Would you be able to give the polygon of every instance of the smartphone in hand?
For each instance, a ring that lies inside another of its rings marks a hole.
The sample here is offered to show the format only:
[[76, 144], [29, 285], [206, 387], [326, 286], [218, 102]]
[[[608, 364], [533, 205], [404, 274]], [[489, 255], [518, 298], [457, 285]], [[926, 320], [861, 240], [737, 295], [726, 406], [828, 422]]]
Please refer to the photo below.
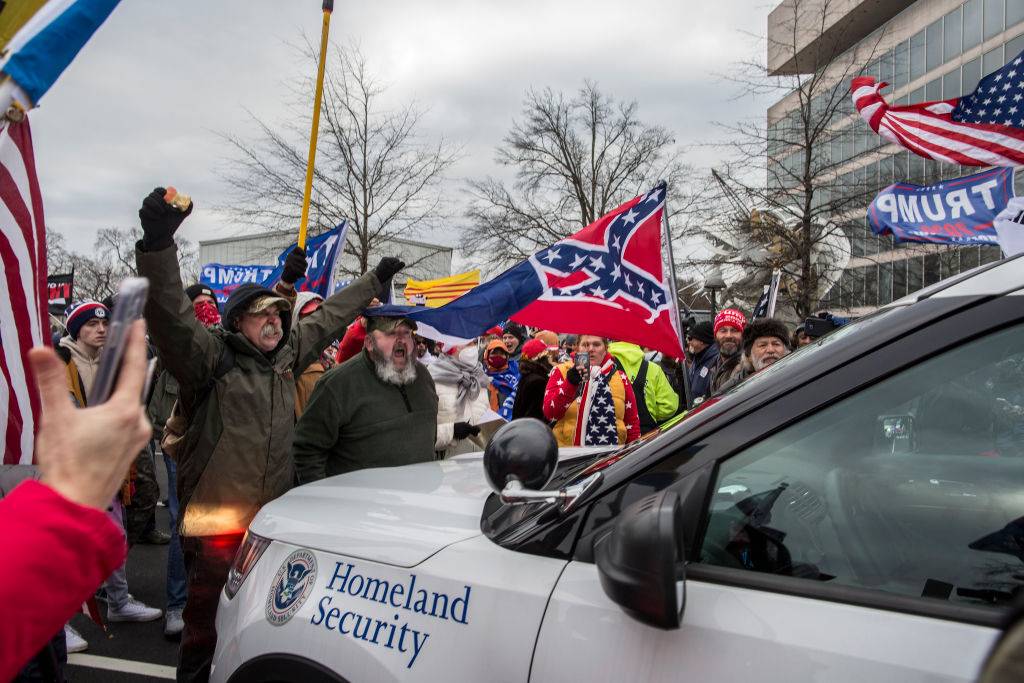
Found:
[[133, 322], [141, 318], [148, 291], [148, 280], [144, 278], [128, 278], [121, 283], [112, 315], [105, 344], [101, 352], [97, 374], [87, 398], [88, 405], [93, 406], [101, 404], [108, 399], [115, 385], [123, 359], [129, 331]]
[[577, 352], [574, 357], [574, 364], [581, 374], [589, 376], [590, 360], [590, 356], [589, 352], [583, 351], [581, 352]]

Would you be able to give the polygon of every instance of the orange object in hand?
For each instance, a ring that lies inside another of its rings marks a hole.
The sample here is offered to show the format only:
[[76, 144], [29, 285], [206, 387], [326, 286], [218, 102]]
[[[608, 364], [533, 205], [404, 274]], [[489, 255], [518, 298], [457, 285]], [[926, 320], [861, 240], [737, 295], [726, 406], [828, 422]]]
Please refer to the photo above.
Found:
[[164, 201], [170, 204], [180, 211], [183, 212], [187, 211], [192, 202], [189, 196], [178, 192], [173, 186], [168, 186], [164, 196]]

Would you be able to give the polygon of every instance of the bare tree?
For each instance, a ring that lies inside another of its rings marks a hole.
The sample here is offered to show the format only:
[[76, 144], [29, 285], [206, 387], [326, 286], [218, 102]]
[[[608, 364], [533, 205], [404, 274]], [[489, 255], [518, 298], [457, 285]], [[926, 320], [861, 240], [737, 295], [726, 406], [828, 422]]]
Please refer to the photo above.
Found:
[[[88, 256], [68, 250], [62, 233], [50, 229], [47, 236], [48, 273], [62, 273], [74, 271], [75, 275], [73, 297], [77, 300], [87, 299], [100, 300], [115, 294], [122, 280], [137, 275], [135, 264], [135, 244], [142, 236], [141, 228], [105, 228], [98, 231], [93, 247], [93, 256]], [[175, 239], [178, 249], [178, 259], [183, 281], [187, 283], [194, 282], [198, 276], [198, 254], [196, 248], [189, 240], [179, 237]]]
[[[445, 173], [459, 157], [460, 151], [444, 140], [430, 142], [422, 139], [419, 130], [425, 112], [412, 103], [389, 110], [382, 99], [386, 90], [368, 68], [365, 57], [356, 49], [334, 48], [325, 79], [322, 111], [310, 214], [310, 235], [321, 234], [347, 218], [349, 225], [345, 251], [357, 258], [357, 275], [366, 272], [376, 257], [392, 254], [388, 244], [396, 238], [414, 237], [429, 226], [443, 224], [448, 214], [439, 188]], [[231, 133], [221, 133], [234, 152], [224, 176], [231, 190], [227, 211], [242, 223], [273, 229], [298, 230], [307, 158], [309, 128], [309, 104], [313, 98], [313, 83], [306, 79], [295, 91], [294, 117], [273, 125], [252, 114], [261, 135], [254, 142]], [[308, 45], [303, 51], [312, 61], [317, 55]]]
[[647, 190], [662, 178], [672, 186], [685, 171], [671, 133], [663, 127], [645, 124], [638, 119], [638, 103], [618, 101], [600, 91], [596, 83], [588, 81], [573, 96], [547, 89], [527, 92], [520, 119], [515, 122], [495, 154], [498, 165], [513, 170], [516, 178], [510, 187], [494, 177], [468, 183], [472, 201], [466, 213], [470, 223], [464, 235], [464, 251], [495, 269], [521, 260], [590, 223], [624, 201]]
[[[878, 179], [846, 170], [851, 157], [844, 150], [855, 149], [857, 154], [871, 154], [884, 142], [863, 125], [854, 112], [848, 88], [851, 78], [867, 71], [875, 57], [880, 35], [847, 49], [850, 42], [834, 34], [842, 29], [832, 25], [839, 0], [786, 0], [773, 13], [773, 19], [781, 23], [767, 47], [774, 62], [788, 64], [781, 74], [771, 72], [765, 62], [744, 62], [732, 79], [745, 94], [776, 94], [786, 116], [722, 124], [727, 140], [721, 144], [727, 159], [709, 181], [706, 199], [713, 210], [690, 222], [689, 231], [707, 238], [712, 254], [703, 263], [721, 269], [731, 285], [725, 297], [751, 306], [775, 267], [782, 271], [779, 303], [800, 318], [812, 314], [824, 293], [837, 281], [850, 257], [850, 237], [863, 227], [863, 206], [880, 185]], [[829, 39], [822, 39], [810, 65], [803, 46], [830, 30]]]

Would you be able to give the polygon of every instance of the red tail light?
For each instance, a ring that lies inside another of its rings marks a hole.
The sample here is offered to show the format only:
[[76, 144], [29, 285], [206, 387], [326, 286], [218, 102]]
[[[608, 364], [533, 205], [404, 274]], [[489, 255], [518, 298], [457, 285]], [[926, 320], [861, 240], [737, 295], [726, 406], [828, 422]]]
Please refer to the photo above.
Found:
[[237, 551], [224, 588], [226, 596], [230, 599], [237, 593], [245, 579], [259, 560], [271, 541], [251, 532], [247, 531], [243, 540]]

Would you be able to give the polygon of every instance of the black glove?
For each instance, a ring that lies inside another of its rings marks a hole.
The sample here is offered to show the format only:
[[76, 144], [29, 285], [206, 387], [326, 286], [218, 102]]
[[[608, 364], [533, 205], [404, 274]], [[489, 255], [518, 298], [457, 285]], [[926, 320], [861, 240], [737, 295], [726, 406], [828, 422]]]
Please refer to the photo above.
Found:
[[572, 366], [566, 373], [566, 378], [572, 385], [577, 386], [583, 381], [582, 375], [579, 370], [576, 366]]
[[399, 259], [392, 257], [383, 257], [373, 271], [379, 282], [383, 284], [389, 280], [406, 265]]
[[282, 274], [280, 278], [282, 282], [288, 285], [293, 285], [299, 279], [305, 276], [308, 265], [304, 249], [300, 247], [296, 246], [288, 255], [285, 260]]
[[145, 198], [139, 212], [139, 217], [143, 231], [142, 250], [147, 252], [163, 250], [173, 245], [173, 236], [183, 221], [192, 211], [194, 204], [190, 204], [188, 210], [182, 212], [170, 204], [164, 201], [165, 189], [158, 187]]
[[472, 436], [477, 436], [480, 432], [480, 427], [472, 425], [466, 422], [454, 422], [453, 433], [454, 439], [460, 440]]

